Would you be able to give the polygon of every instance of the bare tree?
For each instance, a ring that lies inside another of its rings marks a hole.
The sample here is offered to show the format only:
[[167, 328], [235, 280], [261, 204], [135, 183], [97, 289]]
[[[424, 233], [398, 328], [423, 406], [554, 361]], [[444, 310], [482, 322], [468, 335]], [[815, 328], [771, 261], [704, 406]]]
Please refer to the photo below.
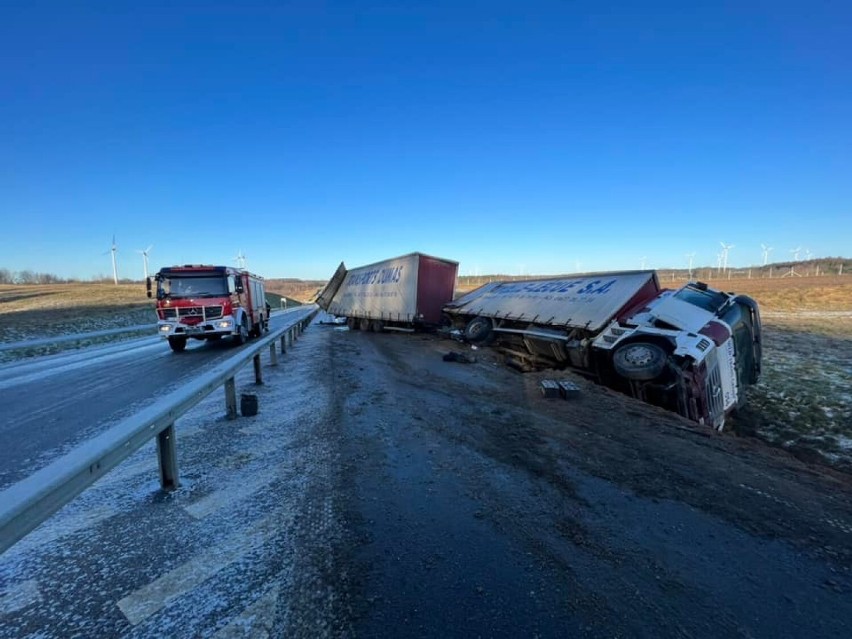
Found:
[[36, 275], [33, 271], [26, 269], [28, 270], [19, 271], [17, 274], [15, 279], [18, 284], [36, 284]]
[[0, 268], [0, 284], [14, 284], [14, 273], [6, 268]]

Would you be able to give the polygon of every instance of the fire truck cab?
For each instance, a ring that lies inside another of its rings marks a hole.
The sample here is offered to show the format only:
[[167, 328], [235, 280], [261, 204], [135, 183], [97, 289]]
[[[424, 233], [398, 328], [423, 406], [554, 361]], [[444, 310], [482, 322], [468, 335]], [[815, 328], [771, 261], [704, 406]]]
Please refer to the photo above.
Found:
[[223, 266], [195, 265], [165, 267], [146, 282], [148, 297], [156, 296], [156, 306], [159, 334], [168, 341], [173, 351], [181, 352], [186, 348], [187, 340], [192, 339], [213, 341], [228, 335], [236, 345], [244, 343], [249, 337], [260, 336], [268, 327], [270, 309], [266, 302], [263, 279], [244, 270]]

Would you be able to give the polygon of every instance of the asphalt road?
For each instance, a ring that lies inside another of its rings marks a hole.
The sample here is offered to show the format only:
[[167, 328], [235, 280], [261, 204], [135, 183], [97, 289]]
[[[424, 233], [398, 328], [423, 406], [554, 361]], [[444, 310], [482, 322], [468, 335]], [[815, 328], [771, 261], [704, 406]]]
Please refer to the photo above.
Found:
[[482, 349], [475, 364], [445, 363], [440, 355], [463, 346], [431, 337], [351, 332], [314, 324], [277, 367], [264, 372], [265, 386], [253, 386], [250, 371], [237, 379], [239, 391], [257, 393], [261, 412], [255, 417], [225, 421], [220, 397], [203, 402], [177, 424], [182, 487], [166, 496], [158, 491], [153, 447], [143, 449], [0, 558], [0, 637], [128, 636], [135, 637], [849, 637], [852, 620], [852, 483], [849, 476], [806, 464], [757, 442], [715, 435], [664, 412], [578, 380], [582, 394], [576, 401], [544, 400], [536, 387], [541, 375], [514, 374]]
[[[63, 453], [137, 411], [156, 398], [234, 354], [233, 346], [226, 340], [210, 343], [190, 340], [186, 351], [178, 355], [172, 353], [167, 343], [157, 336], [115, 343], [107, 346], [70, 351], [56, 355], [17, 362], [0, 366], [0, 441], [0, 489], [16, 482], [49, 463]], [[273, 328], [284, 321], [284, 313], [271, 316], [270, 324]]]

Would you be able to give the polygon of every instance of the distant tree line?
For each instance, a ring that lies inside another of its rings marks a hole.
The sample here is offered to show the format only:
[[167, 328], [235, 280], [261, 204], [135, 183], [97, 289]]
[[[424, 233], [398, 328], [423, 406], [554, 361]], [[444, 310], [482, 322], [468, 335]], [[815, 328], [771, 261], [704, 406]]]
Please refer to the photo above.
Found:
[[0, 284], [48, 284], [63, 283], [68, 281], [56, 275], [48, 273], [42, 273], [30, 270], [14, 271], [4, 268], [0, 268]]
[[[26, 285], [49, 284], [78, 283], [83, 280], [73, 278], [63, 278], [51, 273], [43, 273], [30, 270], [15, 271], [5, 268], [0, 268], [0, 285]], [[89, 281], [94, 282], [113, 283], [112, 276], [99, 275], [92, 277]], [[135, 282], [133, 280], [125, 279], [120, 279], [119, 283], [126, 284]]]

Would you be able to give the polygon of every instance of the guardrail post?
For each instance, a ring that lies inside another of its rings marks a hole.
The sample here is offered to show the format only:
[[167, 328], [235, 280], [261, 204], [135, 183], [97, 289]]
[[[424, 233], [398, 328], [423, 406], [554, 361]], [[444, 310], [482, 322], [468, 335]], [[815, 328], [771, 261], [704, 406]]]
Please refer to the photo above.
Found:
[[157, 434], [157, 445], [161, 487], [164, 490], [174, 490], [179, 486], [174, 423], [170, 425]]
[[254, 369], [255, 375], [255, 382], [258, 386], [263, 384], [262, 376], [261, 361], [261, 357], [258, 352], [253, 358]]
[[285, 332], [281, 337], [280, 339], [280, 343], [281, 353], [286, 353], [287, 351], [287, 346], [286, 342], [287, 340], [287, 336]]
[[233, 377], [226, 380], [224, 385], [226, 405], [227, 417], [229, 419], [235, 419], [237, 416], [237, 407], [235, 382]]
[[271, 366], [278, 366], [278, 356], [276, 346], [274, 341], [270, 343], [269, 348], [270, 354]]

